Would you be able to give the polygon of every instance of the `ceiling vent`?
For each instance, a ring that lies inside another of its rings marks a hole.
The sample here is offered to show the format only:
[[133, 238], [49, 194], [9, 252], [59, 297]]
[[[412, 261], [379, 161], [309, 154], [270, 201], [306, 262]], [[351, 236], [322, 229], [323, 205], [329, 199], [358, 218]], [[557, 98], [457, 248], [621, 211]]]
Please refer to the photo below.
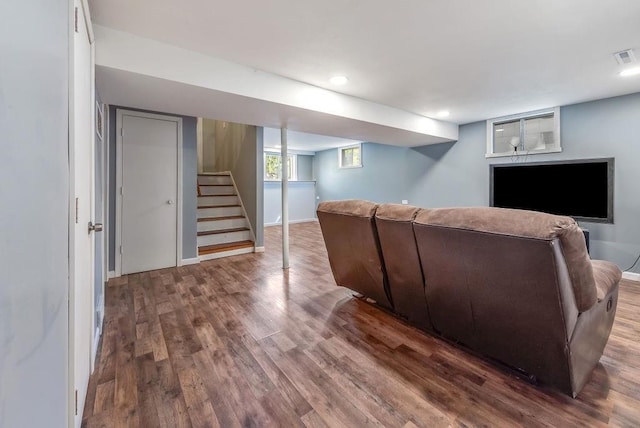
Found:
[[636, 62], [636, 59], [632, 49], [628, 49], [623, 51], [617, 52], [613, 54], [618, 64], [623, 65], [631, 64]]

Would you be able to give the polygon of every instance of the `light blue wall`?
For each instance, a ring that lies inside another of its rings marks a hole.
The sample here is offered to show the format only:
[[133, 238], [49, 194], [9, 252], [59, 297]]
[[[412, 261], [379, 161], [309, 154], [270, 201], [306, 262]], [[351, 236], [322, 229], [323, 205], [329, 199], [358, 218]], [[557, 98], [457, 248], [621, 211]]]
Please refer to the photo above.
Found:
[[68, 288], [70, 200], [68, 126], [69, 68], [69, 3], [65, 1], [33, 0], [2, 0], [0, 4], [0, 146], [2, 150], [0, 163], [0, 427], [66, 427], [68, 422], [68, 327]]
[[[313, 181], [289, 181], [288, 188], [288, 199], [289, 205], [288, 209], [289, 221], [293, 223], [313, 220], [317, 217], [315, 213], [316, 207], [316, 183]], [[264, 223], [266, 226], [282, 224], [282, 193], [280, 181], [264, 181]]]
[[183, 122], [183, 203], [183, 241], [182, 258], [187, 259], [197, 257], [197, 189], [196, 185], [197, 175], [197, 147], [196, 132], [197, 118], [166, 113], [116, 106], [111, 105], [109, 109], [108, 121], [109, 131], [109, 212], [108, 216], [109, 222], [108, 232], [109, 236], [109, 271], [115, 271], [115, 257], [116, 179], [116, 109], [120, 108], [129, 110], [168, 115], [181, 117]]
[[[410, 204], [427, 207], [489, 205], [489, 164], [511, 162], [509, 158], [485, 159], [486, 141], [485, 121], [460, 126], [459, 142], [426, 146], [413, 149], [373, 144], [363, 144], [363, 168], [338, 170], [338, 150], [330, 150], [316, 153], [315, 168], [320, 200], [354, 198], [367, 199], [378, 202], [398, 202], [407, 198]], [[640, 252], [640, 228], [637, 222], [640, 217], [640, 198], [636, 197], [640, 174], [640, 93], [561, 107], [561, 127], [562, 153], [530, 156], [530, 161], [615, 157], [616, 166], [614, 206], [615, 224], [580, 223], [591, 232], [591, 257], [613, 261], [624, 269], [630, 266]], [[584, 192], [588, 198], [588, 189], [566, 189], [573, 192]]]
[[317, 183], [317, 193], [321, 200], [358, 198], [379, 202], [398, 202], [408, 198], [410, 192], [407, 183], [405, 167], [409, 154], [406, 148], [369, 143], [364, 143], [362, 149], [363, 168], [340, 169], [338, 165], [338, 149], [316, 152], [314, 160], [314, 167]]
[[314, 180], [314, 174], [313, 170], [314, 156], [312, 155], [296, 155], [297, 163], [297, 179], [303, 181], [308, 180], [306, 181]]

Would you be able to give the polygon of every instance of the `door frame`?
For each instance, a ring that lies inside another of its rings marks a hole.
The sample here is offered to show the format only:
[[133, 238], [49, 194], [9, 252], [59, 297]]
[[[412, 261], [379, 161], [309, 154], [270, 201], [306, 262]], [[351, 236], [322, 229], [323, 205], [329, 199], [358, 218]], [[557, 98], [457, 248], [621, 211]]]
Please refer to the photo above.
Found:
[[[92, 71], [93, 75], [92, 80], [94, 87], [93, 93], [94, 100], [93, 104], [94, 112], [93, 124], [94, 128], [93, 136], [94, 150], [99, 150], [101, 163], [99, 178], [97, 172], [96, 152], [93, 153], [94, 162], [93, 175], [93, 189], [95, 189], [95, 184], [96, 180], [100, 179], [100, 192], [102, 197], [100, 217], [102, 221], [103, 228], [101, 232], [96, 232], [102, 234], [102, 256], [98, 263], [101, 265], [100, 292], [102, 299], [98, 302], [95, 301], [95, 272], [93, 273], [94, 279], [92, 299], [93, 308], [92, 313], [92, 336], [91, 373], [95, 368], [97, 353], [99, 346], [99, 340], [102, 335], [104, 320], [105, 296], [108, 263], [107, 263], [108, 239], [108, 230], [105, 228], [108, 222], [107, 211], [108, 196], [105, 192], [107, 187], [106, 182], [107, 178], [106, 173], [108, 166], [105, 156], [108, 151], [106, 146], [108, 145], [106, 106], [105, 104], [99, 103], [102, 110], [102, 138], [99, 138], [96, 131], [97, 126], [96, 122], [98, 113], [98, 103], [96, 98], [95, 79], [95, 66]], [[99, 325], [96, 318], [98, 310], [101, 315], [101, 322]], [[94, 231], [94, 254], [95, 256], [97, 246]], [[96, 217], [98, 213], [94, 211], [92, 222], [96, 223]], [[94, 210], [97, 200], [97, 195], [93, 196]], [[94, 266], [97, 261], [94, 258]]]
[[176, 225], [176, 266], [182, 266], [182, 261], [183, 195], [183, 126], [181, 117], [154, 113], [150, 113], [132, 110], [118, 108], [116, 111], [116, 187], [114, 190], [116, 193], [115, 251], [115, 276], [119, 278], [122, 274], [122, 255], [120, 251], [122, 240], [122, 198], [123, 164], [123, 137], [122, 132], [123, 118], [126, 115], [173, 122], [177, 123], [177, 155], [176, 176], [177, 180]]
[[[76, 259], [75, 234], [76, 221], [75, 150], [76, 145], [75, 132], [75, 72], [75, 34], [76, 8], [74, 0], [68, 0], [69, 14], [69, 86], [68, 90], [69, 162], [69, 208], [68, 243], [69, 247], [68, 322], [68, 427], [75, 427], [77, 422], [82, 420], [83, 408], [78, 408], [76, 416], [76, 407], [81, 400], [77, 397], [76, 386], [76, 376], [77, 372], [75, 354], [76, 345], [75, 338], [75, 333], [77, 329], [87, 328], [83, 323], [78, 323], [75, 310], [76, 289], [75, 266]], [[95, 196], [94, 192], [95, 180], [94, 142], [95, 126], [95, 39], [87, 0], [79, 0], [79, 8], [77, 13], [83, 16], [90, 48], [90, 115], [91, 119], [89, 136], [90, 154], [92, 161], [90, 165], [90, 200], [88, 204], [90, 211], [90, 220], [94, 219]], [[93, 282], [94, 268], [95, 240], [92, 239], [90, 254], [90, 312], [94, 311], [94, 286]], [[93, 370], [93, 363], [91, 359], [91, 348], [95, 332], [90, 325], [89, 353], [86, 357], [90, 360], [89, 375]]]

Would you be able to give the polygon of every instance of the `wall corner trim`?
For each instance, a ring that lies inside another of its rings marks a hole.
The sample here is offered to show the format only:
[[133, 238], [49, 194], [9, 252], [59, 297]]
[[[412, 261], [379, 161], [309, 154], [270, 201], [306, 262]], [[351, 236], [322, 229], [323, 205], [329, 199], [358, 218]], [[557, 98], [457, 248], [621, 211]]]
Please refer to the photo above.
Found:
[[638, 282], [640, 282], [640, 273], [625, 271], [624, 273], [623, 271], [622, 278], [624, 279], [633, 281]]
[[265, 247], [263, 246], [258, 246], [254, 247], [254, 252], [257, 253], [264, 253], [265, 251]]
[[108, 271], [108, 279], [111, 279], [116, 277], [116, 275], [115, 271]]
[[197, 257], [193, 258], [182, 259], [182, 266], [189, 265], [197, 264], [200, 263], [200, 259]]

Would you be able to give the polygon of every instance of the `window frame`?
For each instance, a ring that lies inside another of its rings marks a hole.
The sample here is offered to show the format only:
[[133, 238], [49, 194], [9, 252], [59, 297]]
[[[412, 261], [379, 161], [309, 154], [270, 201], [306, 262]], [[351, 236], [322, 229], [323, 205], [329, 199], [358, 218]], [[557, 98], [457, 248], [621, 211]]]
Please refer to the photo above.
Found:
[[[560, 136], [560, 107], [555, 107], [491, 119], [486, 121], [486, 158], [524, 156], [537, 154], [556, 153], [562, 152]], [[525, 131], [523, 127], [527, 119], [534, 119], [550, 115], [553, 115], [553, 143], [544, 149], [538, 150], [522, 150], [502, 152], [495, 152], [495, 125], [499, 125], [505, 123], [520, 121], [520, 138], [521, 144], [524, 144], [523, 136]]]
[[[282, 161], [282, 157], [280, 152], [272, 151], [263, 151], [263, 180], [273, 182], [282, 181], [282, 167], [281, 169]], [[278, 178], [275, 179], [267, 177], [267, 156], [277, 156], [280, 160], [280, 164], [278, 170]], [[297, 154], [288, 153], [286, 158], [290, 159], [291, 171], [291, 176], [287, 181], [298, 181], [297, 176]]]
[[[343, 169], [362, 168], [363, 166], [363, 156], [362, 143], [360, 143], [351, 145], [338, 148], [338, 163], [339, 169]], [[354, 149], [356, 148], [359, 150], [360, 155], [359, 158], [359, 165], [343, 165], [343, 150]]]

